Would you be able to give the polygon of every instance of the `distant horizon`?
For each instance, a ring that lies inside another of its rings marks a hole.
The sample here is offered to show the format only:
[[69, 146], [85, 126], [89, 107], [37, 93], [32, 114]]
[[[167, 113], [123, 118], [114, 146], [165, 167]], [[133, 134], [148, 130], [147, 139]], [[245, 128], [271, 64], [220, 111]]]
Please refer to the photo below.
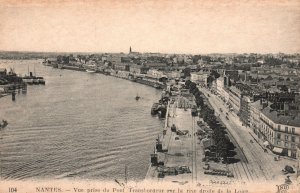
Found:
[[[295, 53], [291, 53], [279, 52], [270, 53], [264, 52], [266, 53], [258, 52], [229, 52], [223, 53], [219, 52], [201, 53], [175, 53], [157, 52], [146, 52], [132, 51], [142, 54], [164, 54], [173, 55], [171, 54], [178, 55], [211, 55], [215, 54], [226, 55], [236, 54], [238, 55], [249, 54], [253, 54], [266, 55], [270, 54], [274, 55], [278, 54], [291, 55], [296, 55], [300, 54], [300, 52]], [[0, 50], [0, 53], [7, 52], [27, 53], [53, 53], [53, 54], [57, 53], [61, 53], [70, 54], [75, 53], [94, 54], [129, 54], [128, 50], [127, 52], [105, 52], [81, 51], [31, 51], [13, 50]]]

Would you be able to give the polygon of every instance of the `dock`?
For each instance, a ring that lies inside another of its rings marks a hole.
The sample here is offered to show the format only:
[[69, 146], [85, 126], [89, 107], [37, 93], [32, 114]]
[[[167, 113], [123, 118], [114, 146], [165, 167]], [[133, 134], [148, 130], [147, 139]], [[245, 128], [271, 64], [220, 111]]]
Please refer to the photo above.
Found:
[[[195, 160], [192, 160], [197, 156], [193, 156], [196, 152], [196, 143], [194, 143], [195, 139], [195, 127], [197, 118], [191, 116], [191, 108], [178, 108], [185, 105], [180, 104], [187, 101], [178, 99], [172, 104], [168, 104], [167, 112], [167, 116], [165, 120], [165, 126], [162, 134], [158, 137], [157, 141], [160, 141], [162, 145], [162, 152], [157, 152], [158, 162], [163, 162], [165, 167], [168, 167], [172, 169], [176, 167], [177, 171], [180, 167], [188, 170], [181, 174], [177, 174], [177, 172], [169, 172], [170, 175], [166, 176], [163, 178], [158, 178], [159, 172], [159, 167], [155, 166], [150, 166], [145, 179], [156, 180], [177, 180], [181, 179], [188, 180], [192, 180], [194, 176], [192, 175], [194, 174], [193, 170], [196, 170]], [[176, 125], [177, 133], [171, 130], [172, 125]], [[178, 133], [182, 132], [182, 134]]]
[[[181, 96], [180, 96], [173, 99], [176, 100], [172, 103], [169, 102], [167, 110], [167, 115], [165, 121], [165, 126], [162, 132], [158, 137], [156, 144], [156, 151], [152, 156], [155, 154], [157, 158], [158, 165], [150, 164], [145, 180], [149, 180], [159, 182], [175, 182], [180, 184], [193, 183], [193, 184], [205, 181], [214, 180], [232, 180], [226, 176], [210, 175], [204, 174], [206, 163], [201, 160], [205, 157], [203, 145], [197, 134], [197, 132], [200, 127], [197, 123], [199, 121], [204, 121], [198, 116], [192, 116], [192, 108], [195, 102]], [[226, 165], [221, 163], [209, 163], [211, 168], [218, 170], [227, 170]], [[157, 144], [161, 142], [161, 151], [157, 151]], [[174, 130], [174, 124], [176, 128], [176, 133]], [[166, 175], [162, 175], [163, 172]]]

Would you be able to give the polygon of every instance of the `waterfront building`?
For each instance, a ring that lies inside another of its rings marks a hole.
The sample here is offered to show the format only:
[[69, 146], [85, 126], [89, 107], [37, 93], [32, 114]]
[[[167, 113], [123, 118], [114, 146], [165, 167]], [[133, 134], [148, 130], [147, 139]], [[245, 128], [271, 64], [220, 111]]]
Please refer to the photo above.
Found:
[[218, 93], [224, 102], [228, 102], [229, 98], [229, 94], [227, 89], [228, 85], [228, 81], [229, 81], [228, 77], [225, 75], [224, 75], [220, 76], [220, 77], [216, 79], [216, 89], [217, 95]]
[[242, 95], [240, 109], [239, 115], [240, 119], [244, 125], [249, 126], [250, 126], [250, 108], [251, 104], [250, 106], [251, 101], [250, 97], [245, 95]]
[[224, 79], [221, 75], [220, 77], [216, 79], [217, 94], [221, 95], [219, 96], [224, 96]]
[[126, 71], [116, 71], [115, 76], [121, 78], [128, 79], [129, 77], [130, 72]]
[[171, 71], [165, 72], [165, 74], [168, 78], [169, 79], [180, 79], [181, 75], [181, 71], [175, 70]]
[[126, 63], [117, 63], [115, 64], [114, 65], [114, 70], [129, 71], [130, 69], [130, 65]]
[[192, 72], [191, 75], [191, 81], [196, 83], [197, 84], [204, 86], [207, 86], [207, 79], [209, 75], [209, 73], [201, 71], [199, 72]]
[[228, 88], [229, 97], [229, 101], [228, 102], [232, 108], [231, 110], [234, 110], [237, 114], [240, 110], [241, 102], [241, 98], [242, 94], [240, 90], [235, 86], [230, 86], [232, 87]]
[[131, 73], [136, 74], [147, 74], [147, 73], [149, 70], [149, 68], [145, 66], [141, 65], [134, 64], [130, 65], [130, 69], [129, 69]]
[[260, 116], [261, 112], [263, 106], [262, 99], [250, 103], [250, 126], [255, 134], [259, 137], [257, 138], [261, 138], [263, 136], [261, 136], [259, 131], [261, 126]]
[[292, 115], [284, 115], [279, 113], [275, 110], [268, 106], [263, 108], [261, 112], [260, 117], [261, 123], [260, 132], [263, 136], [264, 140], [267, 140], [269, 144], [269, 148], [275, 153], [276, 153], [295, 158], [297, 157], [297, 147], [300, 143], [300, 113]]
[[155, 78], [160, 79], [158, 78], [167, 77], [163, 74], [165, 73], [156, 69], [151, 68], [147, 73], [147, 75], [148, 75]]
[[7, 71], [6, 68], [0, 68], [0, 78], [2, 76], [6, 76], [7, 75]]
[[147, 67], [156, 69], [161, 70], [166, 70], [164, 69], [168, 66], [167, 65], [166, 63], [158, 62], [148, 62], [144, 65]]

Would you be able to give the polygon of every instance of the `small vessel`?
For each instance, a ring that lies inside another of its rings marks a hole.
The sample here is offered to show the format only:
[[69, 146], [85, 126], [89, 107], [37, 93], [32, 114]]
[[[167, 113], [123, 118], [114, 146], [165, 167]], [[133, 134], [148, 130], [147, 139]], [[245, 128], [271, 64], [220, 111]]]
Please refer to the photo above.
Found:
[[8, 124], [9, 123], [5, 120], [2, 120], [2, 123], [0, 123], [0, 129], [1, 129], [5, 128]]
[[151, 111], [151, 115], [155, 115], [159, 113], [158, 112], [159, 103], [154, 103], [152, 106]]
[[45, 81], [43, 77], [36, 77], [38, 81], [38, 85], [39, 84], [45, 85]]
[[34, 81], [32, 77], [28, 76], [23, 76], [25, 77], [22, 77], [23, 82], [29, 85], [35, 84], [34, 83]]
[[97, 68], [97, 66], [93, 64], [89, 65], [87, 65], [86, 68], [86, 72], [91, 73], [95, 73]]
[[34, 85], [32, 84], [36, 85], [40, 84], [45, 85], [45, 81], [43, 77], [38, 77], [36, 76], [35, 65], [34, 68], [34, 75], [33, 73], [29, 71], [29, 65], [28, 67], [28, 75], [26, 75], [23, 77], [22, 78], [23, 82], [29, 85]]
[[95, 73], [96, 71], [91, 69], [87, 69], [86, 72], [91, 73]]
[[135, 99], [138, 101], [141, 97], [138, 95], [136, 95]]

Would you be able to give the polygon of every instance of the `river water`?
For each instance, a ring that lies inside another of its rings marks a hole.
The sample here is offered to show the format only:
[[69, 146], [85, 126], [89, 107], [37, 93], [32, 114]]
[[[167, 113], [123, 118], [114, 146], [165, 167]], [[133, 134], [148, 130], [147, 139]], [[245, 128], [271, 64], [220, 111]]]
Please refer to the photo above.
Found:
[[[27, 94], [17, 94], [15, 103], [9, 95], [0, 99], [0, 119], [5, 119], [10, 123], [5, 129], [0, 131], [1, 171], [1, 179], [60, 179], [64, 178], [87, 179], [114, 180], [124, 181], [125, 173], [125, 166], [127, 166], [128, 180], [141, 181], [145, 176], [149, 165], [150, 155], [153, 151], [155, 140], [163, 126], [163, 121], [151, 116], [150, 112], [152, 104], [160, 98], [160, 91], [147, 86], [121, 79], [100, 74], [55, 69], [42, 65], [41, 61], [33, 60], [16, 61], [0, 60], [0, 67], [13, 67], [16, 73], [26, 75], [29, 67], [32, 72], [35, 65], [36, 76], [43, 76], [47, 82], [45, 86], [40, 85], [28, 86]], [[139, 101], [134, 100], [137, 93], [142, 97]]]

